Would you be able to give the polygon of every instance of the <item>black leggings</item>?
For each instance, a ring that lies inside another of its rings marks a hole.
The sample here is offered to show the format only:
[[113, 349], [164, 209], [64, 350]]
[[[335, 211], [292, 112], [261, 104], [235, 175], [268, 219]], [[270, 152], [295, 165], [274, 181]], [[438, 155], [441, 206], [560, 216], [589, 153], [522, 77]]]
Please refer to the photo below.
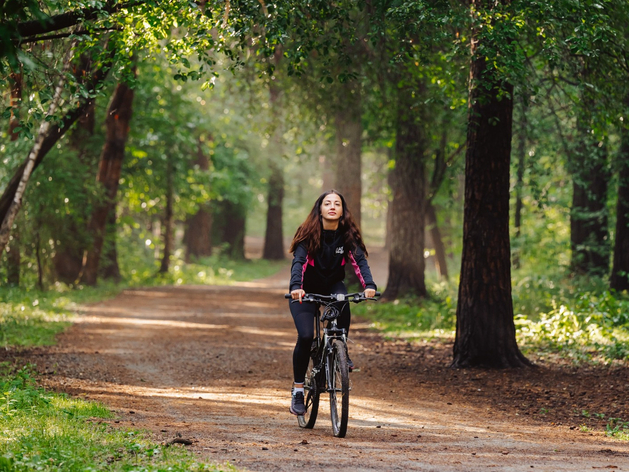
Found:
[[[294, 379], [295, 383], [302, 383], [304, 382], [310, 356], [311, 347], [315, 332], [314, 323], [317, 306], [315, 303], [307, 302], [301, 303], [290, 300], [289, 305], [290, 309], [298, 334], [297, 342], [293, 354], [293, 365]], [[348, 302], [341, 302], [341, 313], [337, 322], [338, 327], [343, 328], [349, 333], [351, 319], [351, 315]], [[323, 295], [335, 294], [342, 293], [346, 294], [347, 290], [343, 282], [338, 282], [325, 291], [313, 292]]]

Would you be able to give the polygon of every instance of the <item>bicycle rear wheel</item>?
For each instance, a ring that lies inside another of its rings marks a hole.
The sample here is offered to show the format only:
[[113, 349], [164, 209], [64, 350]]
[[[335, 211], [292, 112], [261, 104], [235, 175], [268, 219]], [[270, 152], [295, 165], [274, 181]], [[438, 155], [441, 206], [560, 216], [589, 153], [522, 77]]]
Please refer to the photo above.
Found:
[[311, 429], [314, 427], [318, 414], [320, 391], [320, 386], [317, 377], [321, 377], [319, 372], [316, 376], [313, 372], [314, 362], [311, 356], [309, 363], [304, 385], [305, 399], [306, 413], [297, 417], [298, 421], [300, 427]]
[[343, 342], [335, 339], [332, 343], [332, 348], [328, 356], [328, 364], [329, 370], [328, 387], [330, 395], [330, 407], [332, 426], [334, 436], [339, 437], [345, 437], [347, 429], [349, 412], [349, 371], [345, 347]]

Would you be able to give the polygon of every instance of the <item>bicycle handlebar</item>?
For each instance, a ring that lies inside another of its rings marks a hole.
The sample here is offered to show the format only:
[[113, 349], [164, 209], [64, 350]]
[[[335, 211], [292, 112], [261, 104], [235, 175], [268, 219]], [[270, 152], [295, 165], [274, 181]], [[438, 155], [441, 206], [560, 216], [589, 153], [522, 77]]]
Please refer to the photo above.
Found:
[[[336, 302], [344, 302], [344, 301], [357, 303], [368, 300], [378, 301], [375, 297], [368, 298], [364, 296], [364, 292], [354, 292], [356, 293], [323, 295], [319, 294], [307, 293], [302, 297], [302, 301], [309, 302], [323, 303], [324, 304]], [[285, 294], [284, 296], [287, 300], [292, 298], [291, 294]], [[379, 297], [382, 293], [376, 292], [375, 296]]]

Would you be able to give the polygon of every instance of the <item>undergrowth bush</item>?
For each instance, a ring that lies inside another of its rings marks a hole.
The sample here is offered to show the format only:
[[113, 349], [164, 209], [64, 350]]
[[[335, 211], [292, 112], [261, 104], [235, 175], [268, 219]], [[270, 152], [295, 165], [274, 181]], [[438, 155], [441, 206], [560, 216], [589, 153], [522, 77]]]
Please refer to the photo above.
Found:
[[[535, 352], [542, 356], [549, 353], [571, 359], [575, 362], [597, 362], [610, 363], [618, 360], [629, 361], [629, 296], [625, 293], [617, 293], [606, 288], [608, 282], [599, 278], [567, 278], [559, 271], [544, 273], [528, 273], [521, 270], [514, 272], [512, 292], [518, 343], [525, 353]], [[396, 300], [390, 303], [362, 304], [353, 309], [354, 313], [368, 318], [374, 326], [389, 334], [407, 338], [454, 337], [458, 288], [458, 281], [438, 282], [428, 279], [429, 295], [427, 299], [412, 298]]]

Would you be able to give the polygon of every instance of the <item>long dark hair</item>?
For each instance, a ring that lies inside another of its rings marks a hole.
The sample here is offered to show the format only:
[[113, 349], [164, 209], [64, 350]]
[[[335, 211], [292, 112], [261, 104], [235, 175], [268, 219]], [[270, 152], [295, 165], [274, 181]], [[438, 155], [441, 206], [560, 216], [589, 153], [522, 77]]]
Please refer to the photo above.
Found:
[[351, 214], [346, 204], [344, 197], [336, 190], [329, 190], [320, 195], [314, 204], [312, 209], [306, 219], [299, 227], [296, 232], [290, 247], [290, 252], [294, 253], [300, 243], [304, 243], [309, 254], [313, 255], [321, 248], [322, 227], [321, 204], [326, 197], [331, 194], [335, 194], [340, 197], [342, 204], [342, 214], [339, 220], [338, 230], [343, 234], [346, 258], [348, 257], [349, 251], [358, 248], [362, 249], [367, 257], [368, 254], [361, 236], [360, 231]]

